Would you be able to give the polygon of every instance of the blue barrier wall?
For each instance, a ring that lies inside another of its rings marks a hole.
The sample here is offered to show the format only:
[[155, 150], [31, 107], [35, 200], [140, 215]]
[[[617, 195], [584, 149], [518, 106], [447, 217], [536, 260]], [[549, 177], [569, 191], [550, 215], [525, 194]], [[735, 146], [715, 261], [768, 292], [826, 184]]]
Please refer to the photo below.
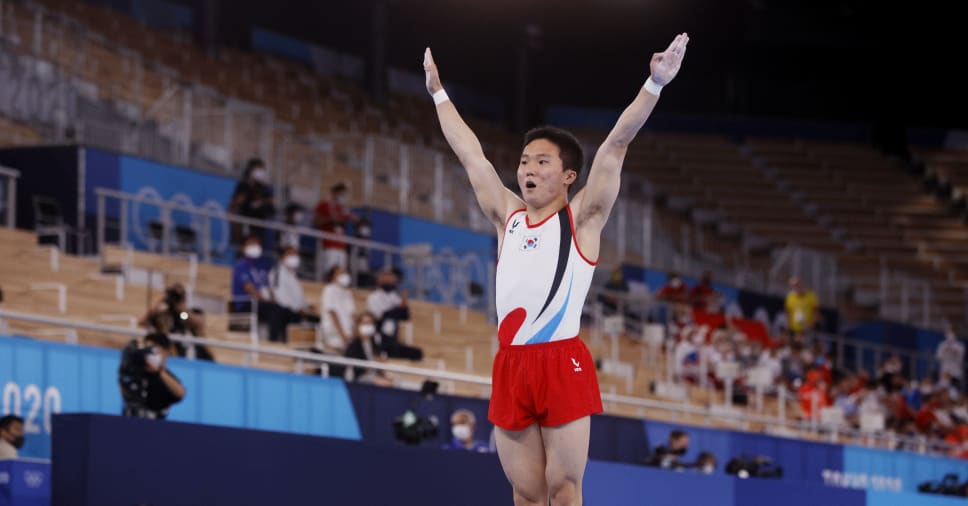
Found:
[[[255, 428], [356, 439], [361, 437], [354, 410], [342, 380], [287, 374], [172, 358], [168, 366], [182, 381], [188, 393], [183, 401], [172, 408], [169, 419], [229, 426]], [[26, 444], [20, 455], [28, 457], [48, 457], [50, 453], [51, 416], [61, 412], [121, 413], [121, 403], [117, 380], [120, 351], [82, 346], [73, 346], [14, 337], [0, 337], [0, 383], [3, 387], [2, 413], [16, 413], [25, 418]]]

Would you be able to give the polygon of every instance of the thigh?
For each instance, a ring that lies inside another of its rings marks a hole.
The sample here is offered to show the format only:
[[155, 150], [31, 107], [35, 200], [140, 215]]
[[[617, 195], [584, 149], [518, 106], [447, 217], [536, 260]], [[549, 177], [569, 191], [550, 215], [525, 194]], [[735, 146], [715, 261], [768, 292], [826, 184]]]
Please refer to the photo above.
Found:
[[553, 427], [541, 427], [541, 432], [547, 464], [546, 469], [546, 478], [550, 486], [566, 481], [573, 481], [580, 486], [588, 458], [588, 453], [590, 434], [590, 416], [585, 416], [568, 423]]
[[516, 493], [535, 501], [541, 500], [547, 496], [547, 487], [545, 475], [545, 450], [542, 440], [541, 430], [537, 424], [533, 424], [523, 430], [519, 431], [509, 431], [495, 426], [495, 442], [500, 460], [505, 473]]

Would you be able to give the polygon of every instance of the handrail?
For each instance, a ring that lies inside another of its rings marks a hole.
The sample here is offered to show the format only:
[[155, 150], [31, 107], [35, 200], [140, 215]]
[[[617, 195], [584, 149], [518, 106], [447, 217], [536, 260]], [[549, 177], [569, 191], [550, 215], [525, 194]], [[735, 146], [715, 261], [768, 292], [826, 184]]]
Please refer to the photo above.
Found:
[[6, 187], [7, 193], [5, 197], [6, 208], [5, 213], [5, 226], [13, 228], [16, 224], [17, 196], [17, 181], [20, 176], [20, 171], [11, 168], [0, 166], [0, 176], [6, 177], [9, 182]]
[[[290, 350], [285, 350], [257, 345], [249, 345], [188, 335], [170, 334], [170, 339], [190, 346], [201, 345], [295, 359], [314, 363], [364, 367], [378, 370], [490, 386], [490, 379], [482, 376], [450, 372], [437, 369], [427, 369]], [[705, 417], [707, 424], [713, 417], [740, 423], [760, 423], [769, 428], [791, 430], [800, 435], [819, 435], [817, 422], [806, 420], [790, 420], [769, 416], [726, 410], [717, 410], [718, 405], [701, 406], [607, 393], [602, 393], [602, 402], [622, 404], [633, 407], [654, 409]], [[134, 337], [144, 336], [147, 332], [142, 329], [134, 329], [20, 312], [0, 308], [0, 319], [6, 319], [63, 326], [74, 329], [80, 329]], [[868, 433], [855, 429], [837, 429], [831, 431], [829, 437], [832, 441], [838, 434], [851, 438], [865, 440], [901, 442], [911, 444], [923, 449], [920, 453], [925, 453], [930, 449], [946, 449], [951, 446], [942, 441], [930, 441], [887, 433]], [[780, 402], [786, 402], [783, 395]]]

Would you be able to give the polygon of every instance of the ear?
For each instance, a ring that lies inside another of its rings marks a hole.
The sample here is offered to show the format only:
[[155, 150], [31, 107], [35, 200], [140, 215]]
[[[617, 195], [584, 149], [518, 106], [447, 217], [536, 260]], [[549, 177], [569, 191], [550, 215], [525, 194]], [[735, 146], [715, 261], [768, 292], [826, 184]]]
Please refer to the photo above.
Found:
[[564, 182], [569, 185], [576, 183], [578, 175], [576, 171], [568, 168], [565, 172], [565, 177]]

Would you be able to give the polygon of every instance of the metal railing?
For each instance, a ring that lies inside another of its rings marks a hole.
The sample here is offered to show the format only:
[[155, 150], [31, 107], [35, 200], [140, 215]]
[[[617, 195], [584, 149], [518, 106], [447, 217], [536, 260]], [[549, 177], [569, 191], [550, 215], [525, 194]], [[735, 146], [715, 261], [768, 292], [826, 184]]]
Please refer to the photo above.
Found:
[[[637, 410], [638, 416], [645, 417], [645, 410], [664, 411], [678, 418], [687, 415], [701, 418], [707, 426], [717, 420], [731, 423], [749, 431], [752, 424], [760, 424], [764, 431], [809, 439], [823, 438], [835, 442], [861, 444], [869, 446], [891, 446], [904, 443], [906, 448], [914, 448], [920, 453], [937, 453], [945, 451], [948, 447], [944, 442], [927, 442], [921, 438], [910, 438], [887, 432], [868, 432], [834, 426], [828, 427], [811, 420], [792, 420], [784, 417], [785, 410], [781, 408], [779, 417], [728, 409], [714, 403], [702, 406], [608, 393], [603, 393], [602, 398], [608, 412], [610, 406], [622, 406]], [[187, 359], [194, 359], [194, 346], [199, 345], [220, 349], [245, 352], [248, 358], [243, 365], [254, 368], [261, 356], [292, 359], [294, 372], [304, 372], [304, 367], [315, 365], [319, 367], [321, 375], [327, 376], [330, 365], [358, 367], [437, 380], [463, 383], [488, 388], [491, 382], [487, 377], [446, 371], [312, 353], [193, 336], [172, 334], [168, 337], [187, 346]], [[132, 338], [146, 335], [144, 330], [112, 326], [0, 309], [0, 329], [9, 329], [8, 320], [57, 326], [78, 332], [83, 330]], [[786, 400], [781, 393], [780, 405], [784, 407]]]
[[20, 175], [19, 171], [9, 168], [0, 166], [0, 215], [5, 226], [11, 228], [16, 225], [17, 195], [17, 181]]
[[[403, 267], [410, 275], [405, 277], [404, 283], [418, 299], [435, 299], [441, 303], [466, 306], [494, 314], [494, 265], [483, 260], [484, 256], [471, 251], [458, 254], [446, 251], [431, 252], [429, 248], [403, 247], [271, 221], [264, 221], [178, 202], [167, 201], [103, 188], [96, 188], [96, 245], [100, 254], [109, 243], [109, 223], [107, 210], [109, 201], [118, 203], [117, 230], [117, 247], [127, 247], [132, 228], [147, 225], [132, 211], [142, 205], [158, 210], [162, 236], [158, 240], [158, 252], [165, 256], [174, 252], [172, 235], [177, 213], [187, 216], [200, 242], [194, 250], [199, 250], [201, 260], [210, 263], [214, 255], [223, 257], [233, 251], [226, 238], [225, 244], [213, 245], [213, 231], [217, 228], [227, 234], [231, 224], [246, 225], [278, 233], [311, 238], [315, 245], [324, 239], [337, 240], [348, 245], [352, 259], [360, 248], [383, 259], [380, 268]], [[348, 267], [355, 284], [361, 271], [358, 262], [350, 261]], [[484, 294], [476, 295], [471, 285], [474, 280], [480, 283]], [[314, 279], [319, 280], [319, 272], [314, 272]]]

